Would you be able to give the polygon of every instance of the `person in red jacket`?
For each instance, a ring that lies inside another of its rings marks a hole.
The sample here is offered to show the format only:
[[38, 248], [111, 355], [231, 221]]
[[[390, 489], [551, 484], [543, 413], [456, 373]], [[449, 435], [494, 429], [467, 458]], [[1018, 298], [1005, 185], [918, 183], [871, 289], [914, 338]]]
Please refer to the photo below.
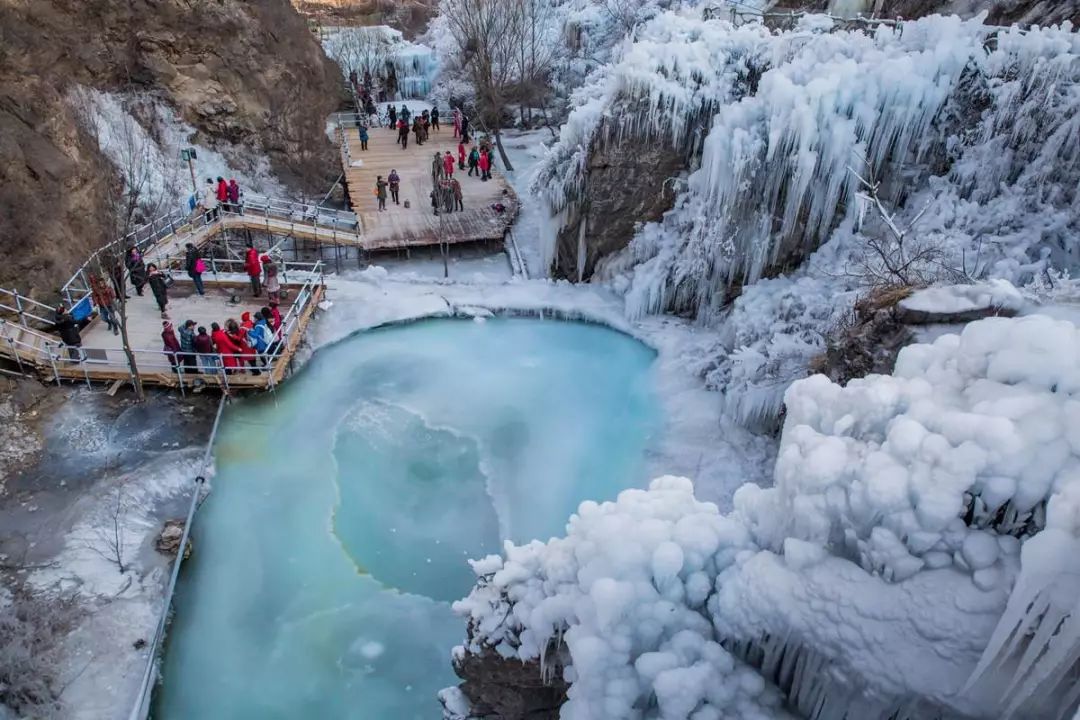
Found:
[[270, 318], [267, 320], [270, 322], [271, 328], [276, 334], [280, 332], [283, 320], [277, 302], [271, 301], [268, 305], [270, 313]]
[[234, 371], [239, 365], [238, 356], [240, 353], [240, 349], [228, 336], [217, 322], [211, 324], [211, 331], [210, 336], [217, 352], [221, 355], [222, 363], [227, 372]]
[[447, 150], [442, 159], [445, 176], [448, 178], [452, 177], [455, 163], [451, 152]]
[[259, 375], [260, 371], [258, 368], [255, 350], [250, 345], [247, 340], [247, 331], [240, 326], [235, 319], [229, 319], [226, 323], [225, 332], [228, 337], [238, 348], [238, 358], [240, 367], [250, 366], [253, 375]]
[[181, 349], [181, 346], [171, 322], [166, 319], [163, 323], [163, 329], [161, 335], [163, 342], [163, 351], [170, 364], [174, 370], [178, 367]]
[[489, 153], [486, 150], [481, 152], [479, 160], [479, 168], [481, 172], [481, 180], [486, 181], [491, 178], [490, 171], [491, 166]]
[[247, 248], [245, 258], [245, 270], [249, 277], [253, 295], [257, 297], [261, 294], [261, 285], [260, 280], [262, 272], [262, 265], [258, 253], [253, 244], [249, 242]]
[[464, 143], [459, 142], [458, 147], [458, 170], [465, 170], [466, 153]]
[[217, 179], [216, 192], [216, 197], [220, 206], [225, 210], [229, 210], [229, 190], [227, 182], [220, 175]]
[[229, 202], [232, 207], [232, 211], [240, 214], [244, 214], [240, 202], [240, 197], [241, 191], [237, 182], [234, 178], [229, 180], [228, 189], [228, 194]]

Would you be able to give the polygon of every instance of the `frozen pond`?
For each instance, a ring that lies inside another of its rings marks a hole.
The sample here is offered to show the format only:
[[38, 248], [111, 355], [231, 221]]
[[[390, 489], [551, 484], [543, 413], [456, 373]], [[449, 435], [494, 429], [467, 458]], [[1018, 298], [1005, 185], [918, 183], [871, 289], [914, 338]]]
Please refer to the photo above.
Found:
[[227, 410], [216, 447], [218, 474], [195, 523], [195, 553], [182, 578], [155, 717], [166, 720], [314, 718], [372, 720], [440, 717], [436, 691], [455, 682], [448, 651], [464, 637], [464, 624], [450, 612], [450, 601], [466, 594], [472, 582], [466, 559], [498, 551], [504, 538], [520, 542], [562, 533], [567, 519], [582, 499], [611, 499], [624, 487], [644, 484], [644, 453], [661, 426], [651, 369], [654, 353], [633, 339], [604, 327], [533, 319], [498, 319], [485, 322], [436, 320], [366, 332], [323, 350], [272, 399], [244, 402]]

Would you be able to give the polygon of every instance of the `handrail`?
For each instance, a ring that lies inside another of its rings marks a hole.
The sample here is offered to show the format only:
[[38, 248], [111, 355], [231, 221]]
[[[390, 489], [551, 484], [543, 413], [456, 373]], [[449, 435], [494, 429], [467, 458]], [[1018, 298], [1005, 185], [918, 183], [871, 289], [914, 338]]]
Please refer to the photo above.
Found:
[[130, 715], [130, 720], [144, 720], [149, 716], [152, 682], [158, 651], [164, 638], [180, 569], [183, 562], [194, 516], [205, 480], [205, 474], [210, 465], [211, 453], [227, 397], [222, 395], [203, 457], [200, 469], [194, 480], [194, 487], [176, 557], [171, 573], [155, 634], [149, 646], [148, 660], [141, 680], [138, 697]]
[[[91, 379], [87, 371], [96, 366], [129, 369], [126, 353], [123, 348], [78, 347], [70, 346], [43, 331], [0, 318], [0, 335], [21, 367], [23, 359], [36, 364], [42, 369], [51, 369], [54, 380], [59, 384], [61, 380], [61, 371], [76, 367], [82, 369], [88, 385]], [[175, 373], [181, 390], [185, 385], [185, 374], [220, 376], [222, 386], [228, 391], [230, 374], [224, 366], [225, 353], [171, 353], [163, 349], [132, 348], [131, 352], [137, 356], [140, 372]], [[295, 263], [307, 268], [306, 276], [275, 334], [275, 340], [278, 344], [273, 353], [255, 353], [258, 369], [269, 374], [271, 387], [278, 362], [282, 360], [282, 350], [291, 339], [299, 324], [299, 318], [313, 300], [315, 287], [324, 283], [323, 265], [321, 261], [313, 263]], [[193, 371], [181, 363], [176, 365], [168, 359], [169, 355], [196, 357], [197, 369]], [[37, 339], [39, 343], [30, 343], [15, 337], [21, 333]], [[78, 359], [71, 357], [70, 349], [77, 349]], [[212, 359], [210, 363], [200, 362], [207, 358]], [[237, 368], [242, 371], [248, 368]]]

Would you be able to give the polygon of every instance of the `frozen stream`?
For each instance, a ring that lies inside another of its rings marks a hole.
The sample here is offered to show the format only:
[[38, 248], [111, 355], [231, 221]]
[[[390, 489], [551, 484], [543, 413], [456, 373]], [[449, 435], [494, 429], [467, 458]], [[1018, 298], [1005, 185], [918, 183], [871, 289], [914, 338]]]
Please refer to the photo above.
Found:
[[486, 322], [435, 320], [367, 332], [322, 350], [276, 397], [234, 405], [223, 420], [216, 451], [217, 477], [195, 524], [195, 554], [182, 579], [155, 716], [166, 720], [311, 718], [372, 720], [440, 717], [435, 691], [454, 682], [448, 651], [464, 637], [463, 623], [451, 613], [449, 601], [466, 595], [472, 581], [465, 559], [499, 551], [501, 539], [520, 541], [559, 534], [581, 499], [610, 499], [627, 486], [644, 484], [644, 454], [661, 425], [653, 390], [652, 351], [631, 338], [600, 326], [528, 319], [499, 319]]

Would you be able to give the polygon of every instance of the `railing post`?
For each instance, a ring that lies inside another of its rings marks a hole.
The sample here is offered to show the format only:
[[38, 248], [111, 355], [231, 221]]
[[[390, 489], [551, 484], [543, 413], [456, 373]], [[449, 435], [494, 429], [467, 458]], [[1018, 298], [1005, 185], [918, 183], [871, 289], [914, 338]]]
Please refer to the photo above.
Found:
[[178, 376], [179, 385], [182, 397], [186, 397], [183, 374], [181, 370], [182, 363], [182, 358], [178, 358], [181, 362], [177, 362], [174, 368]]
[[54, 354], [51, 349], [51, 343], [45, 342], [44, 344], [46, 352], [48, 355], [53, 372], [55, 381], [58, 387], [61, 386], [61, 380], [58, 372]]
[[24, 328], [28, 327], [26, 322], [24, 310], [22, 304], [22, 299], [17, 290], [13, 290], [14, 298], [15, 296], [16, 306], [20, 323]]
[[[20, 374], [25, 374], [22, 364], [18, 349], [15, 344], [14, 339], [10, 335], [6, 335], [6, 339], [7, 339], [19, 369]], [[6, 321], [3, 321], [6, 327]]]

